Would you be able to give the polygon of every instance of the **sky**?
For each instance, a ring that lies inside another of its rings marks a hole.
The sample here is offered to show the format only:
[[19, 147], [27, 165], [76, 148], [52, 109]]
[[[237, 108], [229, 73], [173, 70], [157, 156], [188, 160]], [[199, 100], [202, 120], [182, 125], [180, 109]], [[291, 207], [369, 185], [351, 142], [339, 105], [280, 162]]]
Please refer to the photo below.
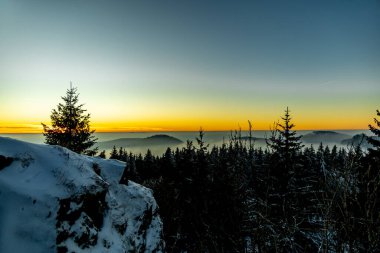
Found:
[[254, 129], [267, 129], [282, 116], [288, 105], [297, 129], [366, 129], [380, 107], [380, 0], [274, 1], [220, 1], [144, 0], [140, 1], [104, 0], [0, 0], [0, 133], [21, 132], [42, 132], [41, 122], [49, 124], [51, 111], [55, 108], [72, 82], [80, 94], [79, 99], [91, 115], [91, 125], [99, 132], [120, 131], [196, 131], [201, 127], [207, 131], [246, 128], [248, 119], [252, 121]]

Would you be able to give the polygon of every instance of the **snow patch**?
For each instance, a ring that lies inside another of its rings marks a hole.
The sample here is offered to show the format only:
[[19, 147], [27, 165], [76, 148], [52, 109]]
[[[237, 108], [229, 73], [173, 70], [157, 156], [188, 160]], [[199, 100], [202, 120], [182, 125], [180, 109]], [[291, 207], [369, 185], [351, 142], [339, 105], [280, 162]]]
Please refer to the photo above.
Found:
[[79, 155], [65, 148], [40, 144], [34, 144], [0, 137], [0, 165], [3, 165], [0, 172], [0, 252], [99, 252], [162, 252], [164, 248], [164, 243], [162, 239], [162, 224], [158, 214], [158, 208], [151, 190], [130, 181], [128, 185], [118, 184], [125, 166], [123, 162]]

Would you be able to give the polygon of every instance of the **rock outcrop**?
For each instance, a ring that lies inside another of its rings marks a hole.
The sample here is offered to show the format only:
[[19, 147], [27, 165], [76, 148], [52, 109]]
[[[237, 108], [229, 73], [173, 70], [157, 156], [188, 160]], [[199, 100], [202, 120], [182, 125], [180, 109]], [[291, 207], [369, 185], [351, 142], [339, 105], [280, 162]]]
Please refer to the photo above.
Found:
[[162, 225], [158, 212], [158, 207], [150, 190], [129, 180], [128, 185], [119, 183], [125, 164], [115, 160], [109, 160], [79, 155], [59, 146], [38, 145], [14, 140], [7, 138], [0, 138], [0, 252], [124, 252], [164, 252], [164, 243], [162, 237]]

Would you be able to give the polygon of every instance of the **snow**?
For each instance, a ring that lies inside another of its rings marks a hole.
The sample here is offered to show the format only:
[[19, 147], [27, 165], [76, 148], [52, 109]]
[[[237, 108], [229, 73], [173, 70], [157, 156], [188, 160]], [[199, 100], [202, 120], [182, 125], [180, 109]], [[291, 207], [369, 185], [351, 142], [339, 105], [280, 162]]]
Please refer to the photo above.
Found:
[[[95, 157], [90, 157], [76, 154], [65, 148], [40, 144], [34, 144], [7, 138], [0, 137], [0, 155], [15, 158], [11, 165], [0, 170], [0, 252], [56, 252], [56, 240], [59, 232], [57, 226], [57, 214], [60, 210], [60, 200], [70, 201], [67, 216], [80, 212], [77, 219], [71, 224], [64, 220], [59, 229], [68, 231], [72, 236], [62, 241], [60, 245], [66, 247], [69, 252], [124, 252], [130, 250], [141, 250], [148, 252], [155, 250], [159, 252], [163, 251], [162, 230], [162, 224], [157, 212], [158, 208], [151, 190], [132, 182], [127, 186], [118, 183], [126, 164], [116, 160], [106, 160]], [[93, 226], [90, 214], [85, 213], [82, 200], [87, 193], [93, 196], [101, 192], [106, 192], [105, 197], [106, 208], [104, 208], [102, 226], [98, 228]], [[83, 234], [97, 238], [95, 245], [80, 246], [75, 240]], [[100, 176], [95, 173], [93, 168], [96, 163], [101, 171]]]

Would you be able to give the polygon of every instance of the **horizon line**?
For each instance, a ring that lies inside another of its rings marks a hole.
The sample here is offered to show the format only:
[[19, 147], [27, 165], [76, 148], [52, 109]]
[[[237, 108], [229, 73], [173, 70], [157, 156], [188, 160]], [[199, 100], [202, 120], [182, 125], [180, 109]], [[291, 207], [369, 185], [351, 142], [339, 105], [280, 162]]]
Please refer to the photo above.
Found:
[[[133, 131], [96, 131], [96, 128], [94, 134], [99, 133], [157, 133], [178, 132], [199, 132], [200, 130], [201, 129], [195, 130], [155, 130]], [[335, 129], [329, 128], [331, 129], [296, 129], [293, 131], [369, 131], [369, 129]], [[202, 129], [204, 133], [205, 132], [233, 132], [238, 131], [247, 132], [250, 130], [248, 129], [238, 129], [230, 130], [232, 129], [226, 130], [208, 130]], [[43, 132], [0, 132], [0, 136], [2, 134], [43, 134]], [[270, 129], [253, 129], [252, 132], [259, 131], [273, 131]]]

